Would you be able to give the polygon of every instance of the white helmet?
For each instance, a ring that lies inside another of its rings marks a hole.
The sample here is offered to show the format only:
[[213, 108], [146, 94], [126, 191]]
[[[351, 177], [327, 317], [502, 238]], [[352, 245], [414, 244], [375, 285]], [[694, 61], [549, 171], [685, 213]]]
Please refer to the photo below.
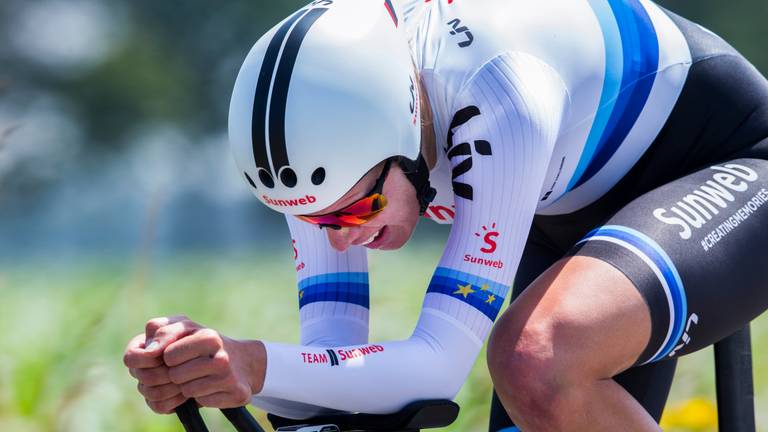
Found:
[[238, 168], [258, 198], [272, 209], [286, 214], [310, 214], [326, 208], [343, 196], [374, 166], [385, 159], [399, 156], [406, 169], [420, 196], [429, 195], [428, 172], [420, 154], [420, 120], [418, 87], [407, 40], [399, 25], [400, 15], [389, 0], [317, 0], [284, 20], [259, 39], [248, 54], [235, 83], [229, 113], [229, 137]]

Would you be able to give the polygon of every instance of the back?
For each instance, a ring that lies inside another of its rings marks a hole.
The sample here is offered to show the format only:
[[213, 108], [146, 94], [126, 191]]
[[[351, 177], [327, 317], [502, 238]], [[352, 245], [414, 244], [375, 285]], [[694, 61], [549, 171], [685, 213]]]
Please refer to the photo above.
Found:
[[[421, 3], [410, 1], [401, 4], [411, 38], [412, 50], [426, 86], [434, 112], [438, 145], [444, 144], [452, 116], [457, 109], [455, 97], [482, 68], [495, 58], [506, 53], [523, 53], [537, 58], [555, 71], [568, 91], [568, 101], [541, 193], [538, 214], [555, 214], [572, 212], [599, 198], [633, 166], [657, 135], [672, 109], [683, 86], [691, 60], [685, 39], [673, 22], [653, 2], [634, 0], [472, 0], [441, 0]], [[436, 205], [449, 205], [450, 194], [441, 190]]]

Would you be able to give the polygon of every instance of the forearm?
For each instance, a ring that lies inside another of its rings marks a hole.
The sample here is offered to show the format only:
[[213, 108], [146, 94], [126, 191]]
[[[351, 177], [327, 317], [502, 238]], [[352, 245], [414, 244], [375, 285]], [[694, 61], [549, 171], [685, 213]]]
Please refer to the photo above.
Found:
[[316, 227], [289, 216], [287, 220], [291, 233], [297, 277], [297, 297], [300, 313], [301, 345], [335, 346], [367, 343], [368, 335], [369, 303], [369, 290], [366, 253], [362, 247], [354, 247], [344, 252], [339, 252], [332, 249], [324, 232]]
[[483, 342], [461, 323], [443, 312], [425, 307], [413, 335], [408, 340], [323, 349], [312, 347], [272, 343], [266, 343], [267, 363], [265, 383], [259, 396], [283, 399], [343, 410], [376, 413], [392, 412], [415, 400], [454, 397], [469, 372]]

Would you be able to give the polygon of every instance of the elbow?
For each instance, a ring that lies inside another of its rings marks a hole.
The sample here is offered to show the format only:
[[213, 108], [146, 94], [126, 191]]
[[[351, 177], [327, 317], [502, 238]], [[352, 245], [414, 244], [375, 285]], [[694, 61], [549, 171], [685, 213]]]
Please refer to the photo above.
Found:
[[425, 370], [420, 380], [422, 384], [422, 390], [418, 400], [436, 400], [438, 399], [453, 400], [461, 389], [470, 370], [464, 366], [448, 361], [442, 361], [440, 365], [433, 364]]

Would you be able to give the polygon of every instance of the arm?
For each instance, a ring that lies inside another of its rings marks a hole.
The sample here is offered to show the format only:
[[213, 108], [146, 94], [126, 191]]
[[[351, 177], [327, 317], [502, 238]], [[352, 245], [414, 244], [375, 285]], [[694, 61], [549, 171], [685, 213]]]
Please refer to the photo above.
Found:
[[412, 400], [454, 397], [463, 383], [503, 303], [518, 263], [538, 201], [545, 173], [567, 99], [565, 88], [559, 78], [550, 68], [531, 56], [504, 54], [487, 63], [460, 93], [447, 150], [453, 167], [457, 214], [444, 254], [429, 286], [417, 326], [409, 340], [323, 349], [265, 342], [268, 360], [262, 395], [347, 410], [375, 413], [393, 412]]
[[350, 247], [346, 252], [338, 252], [331, 247], [324, 231], [290, 216], [286, 217], [291, 232], [297, 276], [301, 339], [301, 345], [334, 346], [366, 343], [368, 339], [369, 292], [366, 249], [358, 246]]
[[[368, 339], [368, 325], [369, 315], [367, 257], [365, 248], [354, 246], [342, 253], [334, 250], [329, 244], [325, 232], [292, 216], [286, 216], [291, 235], [297, 279], [297, 295], [300, 311], [301, 346], [323, 346], [330, 347], [366, 343]], [[262, 392], [251, 399], [252, 404], [272, 413], [288, 418], [303, 418], [334, 413], [315, 403], [306, 403], [266, 396]], [[277, 359], [267, 359], [275, 364]]]

